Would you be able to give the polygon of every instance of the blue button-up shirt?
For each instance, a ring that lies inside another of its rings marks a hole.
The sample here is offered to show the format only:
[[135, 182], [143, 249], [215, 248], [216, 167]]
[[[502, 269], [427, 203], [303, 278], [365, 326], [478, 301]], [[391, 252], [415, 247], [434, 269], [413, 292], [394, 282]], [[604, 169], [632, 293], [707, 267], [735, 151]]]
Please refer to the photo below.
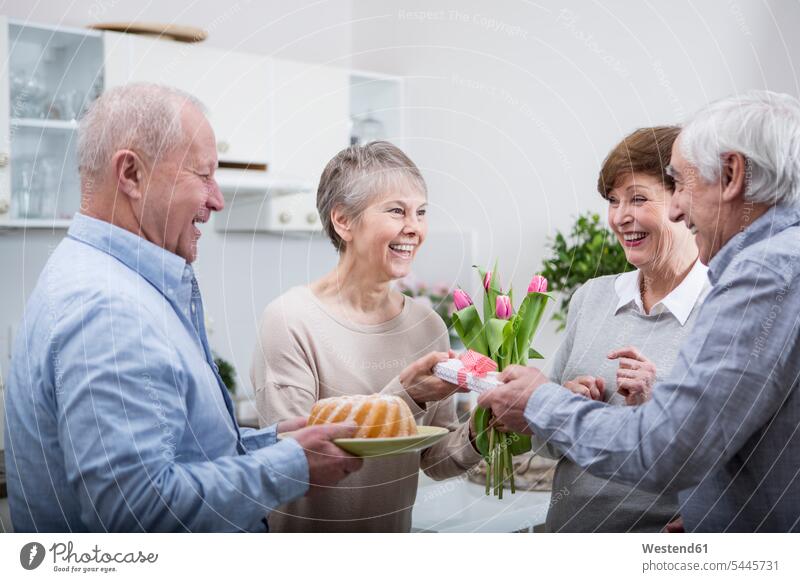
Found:
[[800, 311], [800, 208], [781, 205], [774, 207], [730, 240], [711, 261], [709, 275], [713, 286], [667, 380], [654, 386], [651, 401], [639, 407], [616, 407], [585, 399], [553, 383], [538, 387], [526, 405], [525, 416], [534, 433], [565, 452], [568, 457], [597, 476], [620, 481], [654, 491], [680, 491], [685, 527], [693, 531], [800, 531]]
[[201, 297], [192, 269], [183, 259], [121, 228], [77, 213], [65, 239], [58, 245], [43, 271], [29, 301], [16, 342], [6, 390], [6, 465], [12, 522], [16, 531], [266, 531], [264, 517], [271, 509], [306, 493], [309, 468], [301, 446], [291, 438], [276, 444], [275, 426], [257, 431], [237, 427], [232, 403], [213, 361], [206, 335]]

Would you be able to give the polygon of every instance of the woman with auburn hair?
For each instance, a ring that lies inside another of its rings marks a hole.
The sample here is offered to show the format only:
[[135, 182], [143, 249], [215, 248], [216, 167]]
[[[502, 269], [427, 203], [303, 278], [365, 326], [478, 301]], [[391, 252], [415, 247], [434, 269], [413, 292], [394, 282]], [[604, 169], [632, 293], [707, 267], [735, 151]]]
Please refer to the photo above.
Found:
[[[670, 370], [698, 312], [698, 308], [710, 289], [706, 267], [700, 262], [693, 234], [681, 223], [672, 223], [667, 216], [675, 184], [666, 171], [679, 127], [642, 128], [625, 137], [605, 158], [598, 180], [598, 191], [608, 204], [607, 213], [609, 226], [623, 247], [628, 261], [636, 270], [590, 280], [576, 291], [569, 306], [565, 339], [555, 355], [551, 379], [578, 394], [616, 406], [634, 406], [648, 400], [652, 385]], [[545, 529], [557, 532], [620, 531], [661, 532], [678, 517], [678, 496], [645, 491], [590, 475], [551, 446], [534, 438], [534, 447], [539, 453], [558, 459], [552, 490], [569, 492], [549, 508]]]

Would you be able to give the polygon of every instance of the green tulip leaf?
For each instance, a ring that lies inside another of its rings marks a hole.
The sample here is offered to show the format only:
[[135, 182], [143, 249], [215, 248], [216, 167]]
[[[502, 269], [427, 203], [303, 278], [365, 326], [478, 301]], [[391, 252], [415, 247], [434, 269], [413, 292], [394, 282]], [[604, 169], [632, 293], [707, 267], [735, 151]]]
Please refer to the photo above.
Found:
[[484, 331], [484, 327], [477, 310], [474, 305], [470, 305], [465, 308], [454, 313], [452, 317], [453, 325], [466, 348], [471, 349], [486, 356], [490, 355]]

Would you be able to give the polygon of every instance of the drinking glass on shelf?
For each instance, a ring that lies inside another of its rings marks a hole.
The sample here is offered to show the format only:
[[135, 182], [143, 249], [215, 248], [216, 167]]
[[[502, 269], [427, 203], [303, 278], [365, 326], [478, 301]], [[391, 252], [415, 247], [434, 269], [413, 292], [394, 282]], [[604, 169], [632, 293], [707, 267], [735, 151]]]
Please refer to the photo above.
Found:
[[26, 94], [27, 80], [26, 76], [18, 71], [12, 71], [10, 75], [11, 116], [14, 118], [20, 118], [29, 117], [31, 113], [31, 107], [30, 100]]
[[37, 160], [35, 177], [33, 181], [33, 193], [38, 199], [38, 208], [40, 216], [49, 219], [55, 217], [57, 208], [58, 194], [57, 176], [58, 171], [58, 167], [55, 159], [48, 156], [43, 156]]
[[60, 95], [56, 101], [57, 108], [60, 119], [69, 121], [78, 119], [83, 109], [84, 103], [84, 96], [79, 90], [71, 90]]
[[46, 86], [39, 74], [29, 75], [23, 71], [16, 70], [10, 74], [11, 96], [11, 117], [28, 118], [41, 118], [46, 116], [46, 104], [48, 93]]
[[41, 200], [35, 190], [34, 169], [32, 161], [24, 161], [19, 163], [18, 176], [15, 189], [16, 209], [15, 213], [17, 218], [38, 218], [41, 212], [40, 205]]
[[44, 79], [43, 73], [40, 69], [29, 78], [24, 89], [24, 96], [29, 102], [29, 117], [46, 118], [52, 97], [47, 89], [47, 85]]

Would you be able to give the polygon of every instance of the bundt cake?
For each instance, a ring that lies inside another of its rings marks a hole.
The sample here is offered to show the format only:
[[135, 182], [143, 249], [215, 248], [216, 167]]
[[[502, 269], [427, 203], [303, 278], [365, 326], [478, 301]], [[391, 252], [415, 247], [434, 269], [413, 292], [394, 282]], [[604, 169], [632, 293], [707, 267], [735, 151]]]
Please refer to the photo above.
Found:
[[351, 395], [321, 399], [314, 404], [308, 422], [309, 426], [319, 424], [352, 421], [359, 427], [354, 438], [383, 438], [405, 436], [413, 436], [417, 434], [417, 426], [410, 409], [402, 399], [396, 396], [375, 394], [376, 395]]

